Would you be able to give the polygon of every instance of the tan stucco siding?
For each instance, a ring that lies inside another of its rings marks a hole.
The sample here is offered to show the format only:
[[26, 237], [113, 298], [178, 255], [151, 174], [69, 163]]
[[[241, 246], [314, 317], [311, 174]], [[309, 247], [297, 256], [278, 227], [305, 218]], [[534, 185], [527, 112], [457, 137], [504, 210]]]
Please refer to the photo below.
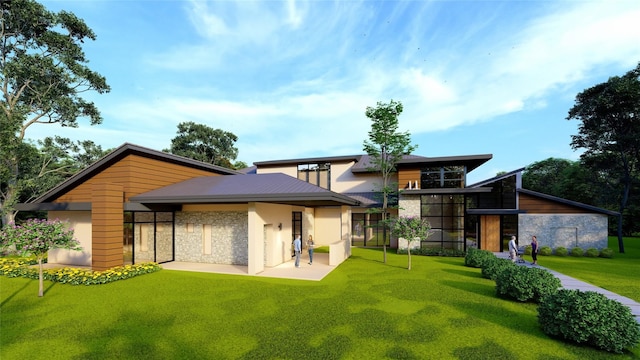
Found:
[[82, 266], [91, 266], [91, 233], [92, 229], [91, 224], [91, 211], [49, 211], [48, 216], [49, 220], [58, 219], [69, 223], [69, 227], [74, 230], [74, 238], [79, 241], [83, 251], [73, 251], [62, 249], [57, 249], [49, 251], [48, 256], [48, 263]]
[[341, 208], [315, 208], [315, 230], [314, 228], [315, 235], [315, 242], [316, 246], [324, 246], [341, 241], [342, 223], [342, 212]]

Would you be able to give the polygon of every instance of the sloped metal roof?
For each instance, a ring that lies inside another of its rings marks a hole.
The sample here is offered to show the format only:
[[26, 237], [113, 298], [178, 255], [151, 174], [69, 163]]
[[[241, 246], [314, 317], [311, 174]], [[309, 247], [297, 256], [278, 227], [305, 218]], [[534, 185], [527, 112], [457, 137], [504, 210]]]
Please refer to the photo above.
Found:
[[272, 173], [268, 174], [258, 174], [219, 176], [207, 176], [194, 178], [132, 197], [130, 201], [145, 204], [184, 204], [207, 203], [232, 203], [265, 202], [306, 206], [324, 206], [347, 205], [357, 206], [359, 202], [351, 197], [331, 191], [281, 173]]

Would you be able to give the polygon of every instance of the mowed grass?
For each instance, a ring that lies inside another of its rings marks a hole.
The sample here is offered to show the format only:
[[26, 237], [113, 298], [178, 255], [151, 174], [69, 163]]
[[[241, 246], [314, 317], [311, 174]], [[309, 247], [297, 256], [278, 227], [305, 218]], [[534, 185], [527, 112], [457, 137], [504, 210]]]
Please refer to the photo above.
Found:
[[[609, 237], [609, 246], [615, 253], [613, 259], [599, 258], [576, 257], [538, 256], [538, 261], [540, 265], [605, 289], [640, 302], [640, 238], [623, 238], [625, 253], [619, 253], [617, 237]], [[531, 261], [530, 256], [525, 256], [525, 261]]]
[[407, 256], [388, 253], [388, 262], [383, 264], [381, 250], [354, 248], [352, 257], [319, 282], [163, 270], [159, 272], [109, 284], [94, 286], [72, 286], [45, 282], [45, 297], [37, 298], [37, 280], [0, 277], [0, 359], [360, 359], [637, 359], [640, 355], [640, 347], [622, 355], [616, 355], [551, 339], [538, 328], [536, 305], [496, 298], [494, 281], [482, 278], [479, 269], [465, 267], [463, 258], [412, 256], [412, 270], [406, 270]]

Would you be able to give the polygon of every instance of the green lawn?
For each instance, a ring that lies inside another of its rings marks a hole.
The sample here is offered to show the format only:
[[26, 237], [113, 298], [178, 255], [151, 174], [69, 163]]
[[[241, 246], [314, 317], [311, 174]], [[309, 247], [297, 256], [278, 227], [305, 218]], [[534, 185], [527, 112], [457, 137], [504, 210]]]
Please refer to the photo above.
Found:
[[[624, 238], [625, 253], [619, 254], [617, 237], [609, 237], [609, 246], [615, 253], [613, 259], [577, 257], [538, 256], [538, 263], [542, 266], [579, 279], [640, 302], [640, 262], [640, 238]], [[525, 261], [531, 261], [530, 256], [525, 256]]]
[[[37, 280], [0, 277], [0, 359], [361, 359], [637, 359], [640, 355], [640, 346], [623, 355], [615, 355], [550, 339], [539, 330], [536, 306], [496, 298], [494, 281], [481, 278], [480, 269], [463, 267], [463, 258], [428, 257], [412, 256], [412, 271], [406, 270], [407, 256], [388, 253], [388, 263], [383, 265], [381, 249], [353, 249], [353, 256], [320, 282], [172, 271], [166, 270], [104, 285], [74, 286], [45, 282], [45, 297], [37, 298]], [[626, 274], [637, 279], [638, 272]], [[568, 262], [580, 259], [561, 259]]]

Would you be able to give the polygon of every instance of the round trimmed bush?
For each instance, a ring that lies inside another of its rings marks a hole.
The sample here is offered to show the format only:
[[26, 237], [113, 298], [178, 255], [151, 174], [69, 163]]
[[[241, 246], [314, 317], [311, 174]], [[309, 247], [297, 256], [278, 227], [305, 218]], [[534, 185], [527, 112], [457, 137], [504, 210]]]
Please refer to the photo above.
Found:
[[524, 251], [524, 255], [531, 255], [532, 253], [532, 246], [530, 245], [526, 245]]
[[551, 255], [552, 254], [552, 250], [551, 247], [547, 246], [543, 246], [539, 248], [538, 255], [547, 256]]
[[523, 266], [515, 266], [512, 268], [498, 273], [496, 279], [496, 290], [499, 296], [510, 298], [524, 302], [528, 301], [539, 302], [545, 296], [556, 292], [561, 286], [560, 280], [546, 270], [539, 268], [531, 268]]
[[588, 248], [584, 255], [587, 257], [591, 257], [591, 258], [600, 256], [599, 255], [599, 253], [598, 249], [594, 248]]
[[555, 250], [555, 255], [558, 256], [564, 257], [568, 255], [568, 250], [564, 247], [557, 247]]
[[510, 270], [512, 267], [516, 267], [517, 265], [513, 263], [510, 259], [501, 259], [494, 256], [492, 260], [487, 261], [483, 264], [482, 271], [482, 276], [489, 279], [494, 280], [496, 279], [499, 273], [506, 270]]
[[600, 251], [600, 255], [598, 256], [605, 258], [613, 258], [614, 254], [613, 250], [609, 248], [604, 248]]
[[584, 251], [582, 248], [578, 247], [575, 247], [571, 249], [570, 254], [571, 256], [576, 257], [581, 257], [584, 255]]
[[487, 250], [483, 250], [475, 248], [468, 248], [465, 256], [465, 260], [464, 264], [469, 267], [482, 268], [485, 262], [493, 260], [496, 257], [493, 253]]
[[640, 325], [633, 316], [628, 307], [599, 293], [589, 291], [585, 291], [561, 289], [556, 292], [545, 297], [538, 306], [538, 319], [542, 329], [547, 335], [576, 343], [589, 345], [606, 351], [620, 353], [625, 349], [635, 347], [640, 340]]

